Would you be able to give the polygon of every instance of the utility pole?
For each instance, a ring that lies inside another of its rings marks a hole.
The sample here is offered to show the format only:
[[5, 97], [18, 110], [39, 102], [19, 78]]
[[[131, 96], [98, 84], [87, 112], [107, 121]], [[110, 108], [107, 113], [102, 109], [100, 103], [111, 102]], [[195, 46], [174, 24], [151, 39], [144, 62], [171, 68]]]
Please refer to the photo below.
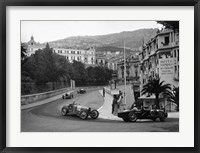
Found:
[[125, 89], [125, 96], [124, 94], [125, 102], [125, 106], [126, 104], [126, 60], [125, 47], [125, 40], [124, 43], [124, 75]]

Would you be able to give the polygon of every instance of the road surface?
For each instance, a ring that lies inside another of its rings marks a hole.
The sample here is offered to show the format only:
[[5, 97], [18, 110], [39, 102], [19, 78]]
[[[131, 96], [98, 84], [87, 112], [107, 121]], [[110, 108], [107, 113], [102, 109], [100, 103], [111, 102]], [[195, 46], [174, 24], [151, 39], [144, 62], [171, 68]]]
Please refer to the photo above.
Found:
[[59, 99], [46, 104], [31, 108], [23, 110], [21, 110], [21, 132], [175, 132], [179, 131], [179, 118], [167, 118], [165, 122], [160, 122], [158, 121], [154, 122], [150, 120], [140, 120], [134, 123], [127, 123], [120, 120], [113, 120], [101, 118], [101, 116], [95, 120], [89, 118], [86, 120], [82, 120], [77, 117], [68, 116], [66, 117], [61, 116], [60, 111], [63, 105], [71, 102], [74, 100], [82, 105], [89, 106], [96, 109], [101, 108], [104, 103], [104, 99], [100, 93], [98, 88], [94, 89], [87, 89], [87, 94], [74, 94], [74, 98], [67, 100]]

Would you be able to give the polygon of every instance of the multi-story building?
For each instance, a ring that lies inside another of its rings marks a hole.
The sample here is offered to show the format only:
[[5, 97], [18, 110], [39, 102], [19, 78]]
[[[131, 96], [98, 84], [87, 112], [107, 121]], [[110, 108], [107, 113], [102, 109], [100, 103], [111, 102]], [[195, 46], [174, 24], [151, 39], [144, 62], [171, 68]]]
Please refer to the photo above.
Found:
[[27, 42], [27, 56], [29, 56], [33, 54], [35, 54], [35, 52], [36, 50], [44, 48], [44, 46], [43, 46], [39, 43], [35, 41], [33, 36], [32, 35], [30, 41]]
[[68, 61], [72, 63], [73, 61], [74, 60], [79, 61], [87, 65], [94, 65], [95, 63], [95, 49], [93, 48], [91, 48], [87, 50], [81, 50], [73, 49], [57, 48], [53, 48], [53, 52], [66, 57], [66, 59], [70, 60]]
[[[143, 85], [147, 83], [149, 78], [152, 77], [150, 78], [160, 77], [161, 81], [165, 81], [165, 83], [171, 84], [173, 89], [173, 86], [178, 87], [179, 85], [179, 35], [178, 31], [171, 30], [167, 29], [165, 29], [161, 31], [145, 45], [142, 47], [142, 51], [139, 53], [140, 69], [140, 80], [141, 84], [140, 86], [140, 90], [142, 90]], [[161, 102], [161, 106], [170, 111], [175, 109], [176, 105], [175, 104], [170, 102], [165, 98], [161, 96], [160, 98]], [[142, 100], [143, 98], [143, 105], [146, 106], [150, 106], [150, 103], [154, 102], [155, 98], [153, 95], [149, 97], [150, 96], [141, 95], [140, 99]]]
[[157, 76], [161, 78], [161, 80], [166, 81], [166, 82], [175, 86], [179, 86], [179, 33], [176, 31], [165, 29], [164, 30], [160, 32], [145, 45], [141, 53], [139, 53], [139, 60], [141, 61], [140, 65], [141, 71], [140, 76], [141, 74], [141, 86], [143, 86], [148, 81], [149, 77], [155, 77]]
[[[126, 58], [126, 64], [125, 62], [126, 68], [126, 79], [129, 81], [140, 81], [138, 80], [139, 78], [140, 71], [139, 66], [139, 61], [138, 57], [136, 57], [132, 55], [127, 55]], [[124, 60], [122, 57], [121, 62], [120, 60], [117, 64], [118, 78], [120, 80], [124, 80], [125, 76], [124, 75]]]
[[[94, 65], [95, 63], [96, 58], [95, 57], [95, 50], [94, 48], [90, 48], [87, 50], [70, 49], [62, 48], [55, 48], [57, 47], [53, 48], [53, 52], [66, 57], [72, 64], [73, 60], [79, 61], [87, 65]], [[27, 56], [31, 56], [30, 55], [35, 53], [35, 51], [39, 49], [43, 49], [45, 46], [46, 45], [35, 42], [34, 38], [32, 35], [31, 38], [29, 42], [27, 42]]]
[[103, 52], [96, 52], [96, 59], [95, 64], [99, 66], [106, 66], [107, 65], [107, 61], [106, 54]]

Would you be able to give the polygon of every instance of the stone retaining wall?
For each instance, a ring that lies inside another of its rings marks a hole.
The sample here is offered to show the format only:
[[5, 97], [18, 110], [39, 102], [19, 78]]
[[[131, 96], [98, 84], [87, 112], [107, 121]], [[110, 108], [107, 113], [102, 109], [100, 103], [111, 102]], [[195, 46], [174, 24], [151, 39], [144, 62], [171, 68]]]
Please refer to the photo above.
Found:
[[24, 105], [36, 102], [37, 101], [43, 100], [57, 95], [61, 94], [70, 90], [72, 89], [70, 88], [63, 88], [65, 89], [61, 89], [48, 92], [41, 93], [28, 95], [22, 96], [21, 97], [21, 105]]

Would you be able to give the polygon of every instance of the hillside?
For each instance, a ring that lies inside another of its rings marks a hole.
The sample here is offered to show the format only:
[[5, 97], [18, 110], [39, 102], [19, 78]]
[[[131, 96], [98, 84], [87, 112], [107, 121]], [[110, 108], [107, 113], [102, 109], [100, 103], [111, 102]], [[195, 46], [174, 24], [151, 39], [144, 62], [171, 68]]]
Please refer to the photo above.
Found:
[[124, 40], [126, 44], [126, 48], [132, 50], [137, 50], [140, 46], [141, 48], [142, 44], [148, 41], [153, 37], [156, 35], [157, 29], [139, 29], [141, 30], [130, 31], [126, 31], [118, 33], [110, 34], [106, 35], [88, 36], [75, 36], [50, 42], [49, 41], [50, 46], [54, 47], [69, 48], [88, 49], [88, 47], [93, 46], [95, 47], [97, 51], [114, 51], [119, 50], [117, 51], [122, 51], [124, 46]]

